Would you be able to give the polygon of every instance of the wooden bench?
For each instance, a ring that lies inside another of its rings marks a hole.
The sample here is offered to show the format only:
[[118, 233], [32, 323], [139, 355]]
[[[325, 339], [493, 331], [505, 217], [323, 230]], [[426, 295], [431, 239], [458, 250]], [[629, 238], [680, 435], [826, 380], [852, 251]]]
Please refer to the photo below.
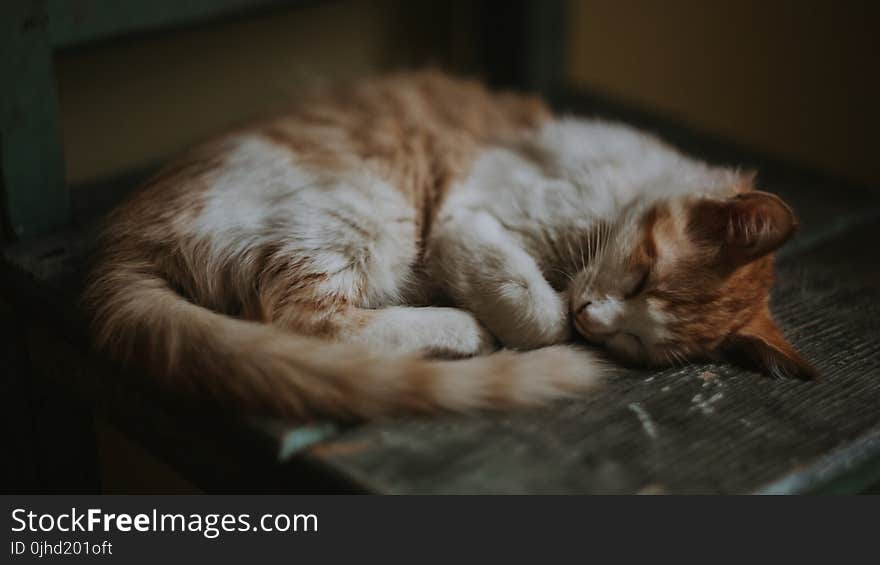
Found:
[[[29, 140], [57, 140], [57, 132], [38, 119], [22, 130], [9, 127], [5, 113], [2, 146], [8, 227], [20, 240], [3, 248], [2, 287], [14, 317], [4, 325], [7, 368], [6, 411], [17, 431], [11, 450], [21, 455], [18, 470], [32, 490], [97, 490], [94, 441], [90, 439], [92, 414], [105, 418], [205, 490], [223, 492], [301, 492], [458, 493], [491, 492], [526, 493], [742, 493], [859, 492], [877, 488], [880, 472], [880, 268], [875, 243], [880, 235], [880, 193], [779, 162], [587, 93], [566, 92], [553, 77], [519, 70], [521, 83], [544, 88], [558, 108], [623, 120], [656, 132], [685, 150], [711, 161], [759, 168], [761, 187], [782, 194], [801, 215], [803, 230], [780, 254], [773, 308], [788, 335], [825, 377], [818, 383], [772, 380], [726, 365], [700, 365], [654, 372], [629, 371], [596, 394], [532, 412], [380, 421], [347, 428], [328, 421], [295, 426], [281, 422], [240, 419], [161, 393], [146, 375], [124, 375], [91, 354], [77, 300], [96, 220], [143, 175], [137, 174], [75, 193], [84, 200], [70, 200], [60, 184], [60, 152], [47, 141], [32, 161], [18, 162], [16, 151]], [[42, 79], [15, 90], [17, 96], [32, 95], [34, 112], [51, 101]], [[522, 56], [535, 70], [554, 42], [538, 42]], [[538, 37], [559, 14], [541, 13], [528, 37]], [[16, 13], [18, 25], [40, 27], [41, 14]], [[12, 2], [7, 7], [45, 5], [39, 2]], [[245, 2], [219, 2], [239, 9]]]

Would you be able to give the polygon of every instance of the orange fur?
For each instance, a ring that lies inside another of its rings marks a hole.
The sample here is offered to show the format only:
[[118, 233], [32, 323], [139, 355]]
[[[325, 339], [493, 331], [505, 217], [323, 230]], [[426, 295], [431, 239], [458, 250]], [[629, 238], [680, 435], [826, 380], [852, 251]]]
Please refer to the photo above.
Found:
[[317, 170], [353, 168], [366, 163], [373, 164], [422, 211], [417, 224], [423, 242], [451, 182], [464, 176], [478, 148], [491, 143], [513, 143], [527, 131], [532, 130], [551, 117], [548, 108], [537, 98], [508, 93], [490, 94], [479, 82], [455, 80], [436, 72], [398, 74], [378, 80], [344, 84], [304, 97], [283, 117], [274, 119], [259, 129], [270, 139], [291, 148], [298, 158]]
[[658, 241], [666, 240], [665, 247], [677, 249], [673, 267], [654, 270], [653, 283], [645, 294], [652, 299], [662, 301], [672, 320], [669, 328], [673, 335], [666, 346], [688, 357], [712, 356], [719, 354], [750, 360], [764, 369], [802, 378], [815, 378], [815, 370], [796, 353], [773, 321], [769, 309], [769, 293], [774, 281], [773, 252], [794, 234], [797, 228], [797, 221], [791, 209], [776, 196], [754, 191], [751, 185], [754, 175], [750, 174], [747, 179], [733, 185], [731, 199], [725, 201], [696, 199], [689, 204], [685, 224], [676, 221], [664, 205], [656, 206], [647, 213], [643, 227], [643, 242], [631, 259], [632, 263], [647, 264]]

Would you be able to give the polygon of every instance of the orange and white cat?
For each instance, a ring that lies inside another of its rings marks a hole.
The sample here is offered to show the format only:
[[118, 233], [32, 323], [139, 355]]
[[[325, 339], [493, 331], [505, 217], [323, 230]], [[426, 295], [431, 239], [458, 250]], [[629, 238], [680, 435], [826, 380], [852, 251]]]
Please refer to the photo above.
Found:
[[134, 361], [171, 384], [242, 410], [298, 417], [368, 418], [391, 413], [494, 408], [536, 404], [575, 393], [597, 382], [610, 365], [595, 351], [571, 345], [575, 332], [626, 362], [658, 366], [690, 359], [740, 357], [771, 374], [804, 377], [814, 375], [772, 322], [767, 300], [772, 281], [772, 253], [797, 229], [795, 214], [777, 196], [753, 190], [753, 177], [687, 158], [653, 137], [622, 125], [553, 115], [537, 98], [489, 92], [478, 84], [427, 72], [397, 75], [323, 90], [295, 101], [285, 114], [253, 124], [201, 146], [163, 170], [110, 216], [87, 295], [98, 346], [118, 361]]

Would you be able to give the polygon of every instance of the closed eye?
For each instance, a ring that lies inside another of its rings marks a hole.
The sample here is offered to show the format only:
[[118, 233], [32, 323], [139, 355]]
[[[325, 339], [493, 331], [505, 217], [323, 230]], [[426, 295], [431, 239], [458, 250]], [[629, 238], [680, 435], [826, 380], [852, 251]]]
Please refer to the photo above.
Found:
[[640, 337], [636, 334], [630, 332], [626, 332], [626, 336], [627, 335], [636, 341], [640, 347], [644, 348], [644, 343]]
[[650, 273], [649, 270], [646, 269], [636, 285], [632, 289], [629, 293], [626, 294], [624, 298], [628, 300], [637, 296], [644, 290], [648, 282]]

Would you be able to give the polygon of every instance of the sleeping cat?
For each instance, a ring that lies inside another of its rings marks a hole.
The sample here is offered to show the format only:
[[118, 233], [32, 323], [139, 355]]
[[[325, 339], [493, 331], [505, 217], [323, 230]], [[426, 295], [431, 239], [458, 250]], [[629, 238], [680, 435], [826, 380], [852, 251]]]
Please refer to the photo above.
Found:
[[598, 351], [569, 344], [579, 336], [627, 364], [661, 366], [696, 359], [740, 358], [770, 374], [806, 378], [814, 374], [773, 323], [767, 302], [773, 276], [772, 253], [797, 230], [795, 214], [779, 197], [753, 189], [753, 175], [712, 167], [684, 156], [651, 136], [621, 125], [553, 115], [538, 99], [507, 93], [491, 93], [478, 84], [424, 71], [358, 82], [301, 96], [282, 115], [250, 125], [199, 147], [163, 170], [110, 216], [86, 297], [99, 347], [120, 362], [133, 361], [170, 384], [241, 410], [297, 417], [367, 418], [401, 412], [458, 411], [540, 404], [593, 386], [611, 366]]

